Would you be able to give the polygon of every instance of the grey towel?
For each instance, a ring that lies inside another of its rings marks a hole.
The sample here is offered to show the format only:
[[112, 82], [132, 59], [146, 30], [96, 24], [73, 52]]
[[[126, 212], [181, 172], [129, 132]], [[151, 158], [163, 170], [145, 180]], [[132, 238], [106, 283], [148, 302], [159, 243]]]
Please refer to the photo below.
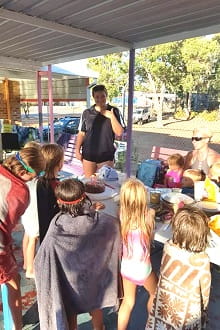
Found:
[[87, 215], [79, 216], [74, 218], [69, 215], [59, 213], [52, 221], [47, 234], [39, 250], [35, 259], [35, 270], [40, 323], [41, 329], [46, 330], [68, 330], [67, 317], [73, 313], [79, 313], [88, 312], [98, 308], [113, 306], [117, 304], [118, 272], [118, 262], [120, 238], [118, 221], [109, 215], [102, 214], [98, 217]]

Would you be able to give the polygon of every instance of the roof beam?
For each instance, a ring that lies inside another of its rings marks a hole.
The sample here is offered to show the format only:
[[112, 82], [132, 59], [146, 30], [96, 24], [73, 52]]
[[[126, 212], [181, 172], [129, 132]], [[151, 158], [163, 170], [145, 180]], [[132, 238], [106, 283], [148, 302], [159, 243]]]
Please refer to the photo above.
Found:
[[114, 46], [119, 46], [128, 49], [132, 48], [132, 44], [125, 41], [114, 38], [109, 37], [99, 34], [76, 28], [62, 24], [49, 21], [44, 19], [31, 16], [25, 14], [12, 11], [6, 9], [0, 8], [0, 17], [6, 19], [14, 21], [19, 23], [26, 24], [33, 26], [50, 30], [83, 38], [99, 42], [108, 44]]
[[[42, 65], [41, 62], [36, 61], [26, 60], [20, 58], [16, 58], [8, 56], [0, 56], [0, 67], [2, 67], [9, 69], [20, 70], [25, 71], [23, 70], [30, 71], [34, 71], [39, 70]], [[0, 74], [1, 72], [1, 68], [0, 69]]]
[[[134, 43], [134, 49], [148, 47], [164, 43], [181, 40], [189, 38], [192, 38], [207, 35], [218, 33], [219, 33], [220, 29], [220, 24], [216, 25], [215, 25], [187, 31], [180, 32], [175, 34], [167, 35], [158, 38], [150, 39], [150, 36], [148, 40], [147, 40]], [[174, 29], [175, 31], [175, 26]]]
[[51, 59], [50, 61], [46, 61], [42, 62], [42, 65], [47, 65], [51, 63], [54, 64], [58, 64], [66, 62], [84, 59], [98, 56], [102, 56], [108, 54], [120, 52], [128, 50], [126, 49], [128, 48], [117, 47], [112, 47], [112, 48], [93, 50], [95, 51], [82, 52], [84, 53], [79, 52], [79, 53], [72, 56], [67, 56], [56, 58]]

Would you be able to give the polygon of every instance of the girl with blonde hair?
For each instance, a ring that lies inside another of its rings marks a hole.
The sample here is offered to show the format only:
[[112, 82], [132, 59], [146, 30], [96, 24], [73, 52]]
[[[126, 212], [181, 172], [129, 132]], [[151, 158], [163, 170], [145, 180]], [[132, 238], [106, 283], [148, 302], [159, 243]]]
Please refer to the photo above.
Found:
[[[21, 219], [24, 229], [24, 235], [22, 245], [24, 262], [23, 267], [26, 272], [26, 278], [34, 278], [33, 263], [35, 255], [36, 248], [39, 236], [39, 223], [38, 219], [37, 196], [37, 188], [38, 176], [26, 183], [29, 189], [30, 198], [30, 202], [28, 207], [25, 212], [22, 216]], [[24, 148], [32, 147], [36, 149], [41, 151], [41, 146], [38, 142], [34, 141], [29, 141], [25, 144]]]
[[121, 265], [121, 273], [123, 282], [124, 296], [122, 303], [119, 310], [118, 319], [118, 330], [126, 330], [128, 324], [131, 312], [135, 303], [136, 288], [138, 284], [142, 286], [149, 292], [149, 298], [147, 306], [148, 312], [150, 312], [152, 305], [157, 283], [157, 278], [152, 269], [150, 258], [150, 247], [154, 225], [154, 210], [147, 208], [147, 192], [143, 183], [136, 179], [128, 179], [122, 186], [120, 194], [120, 212], [121, 232], [123, 247]]
[[34, 148], [25, 148], [6, 159], [0, 167], [0, 231], [0, 284], [6, 284], [8, 289], [8, 300], [11, 312], [15, 330], [22, 330], [22, 310], [21, 303], [20, 278], [12, 248], [12, 238], [11, 234], [13, 229], [29, 204], [29, 193], [27, 185], [25, 183], [40, 174], [41, 171], [44, 170], [45, 164], [44, 159], [40, 151], [39, 151]]

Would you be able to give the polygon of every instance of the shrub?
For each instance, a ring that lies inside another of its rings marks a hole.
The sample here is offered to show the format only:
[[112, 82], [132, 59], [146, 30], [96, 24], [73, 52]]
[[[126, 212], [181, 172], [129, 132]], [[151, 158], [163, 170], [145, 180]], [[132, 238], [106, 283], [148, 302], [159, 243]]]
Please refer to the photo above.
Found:
[[177, 108], [176, 112], [175, 112], [173, 117], [176, 119], [185, 119], [186, 117], [186, 112], [180, 107], [178, 108]]
[[210, 111], [206, 110], [204, 111], [199, 113], [198, 116], [200, 118], [206, 121], [214, 121], [218, 120], [219, 115], [219, 111], [217, 110]]

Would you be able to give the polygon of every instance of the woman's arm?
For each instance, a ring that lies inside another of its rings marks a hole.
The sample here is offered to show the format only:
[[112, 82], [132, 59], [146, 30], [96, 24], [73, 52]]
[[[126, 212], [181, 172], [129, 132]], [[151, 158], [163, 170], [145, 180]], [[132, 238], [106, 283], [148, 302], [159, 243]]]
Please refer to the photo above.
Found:
[[76, 158], [80, 160], [81, 162], [82, 160], [82, 155], [80, 151], [82, 145], [84, 140], [85, 134], [85, 132], [81, 131], [80, 130], [77, 136], [75, 151]]
[[191, 166], [193, 156], [193, 152], [192, 151], [186, 154], [188, 155], [185, 156], [184, 169], [185, 170], [190, 168]]
[[101, 114], [110, 119], [112, 127], [113, 132], [118, 136], [121, 136], [124, 130], [122, 126], [116, 117], [114, 113], [114, 109], [112, 108], [110, 111], [108, 110], [101, 111]]

